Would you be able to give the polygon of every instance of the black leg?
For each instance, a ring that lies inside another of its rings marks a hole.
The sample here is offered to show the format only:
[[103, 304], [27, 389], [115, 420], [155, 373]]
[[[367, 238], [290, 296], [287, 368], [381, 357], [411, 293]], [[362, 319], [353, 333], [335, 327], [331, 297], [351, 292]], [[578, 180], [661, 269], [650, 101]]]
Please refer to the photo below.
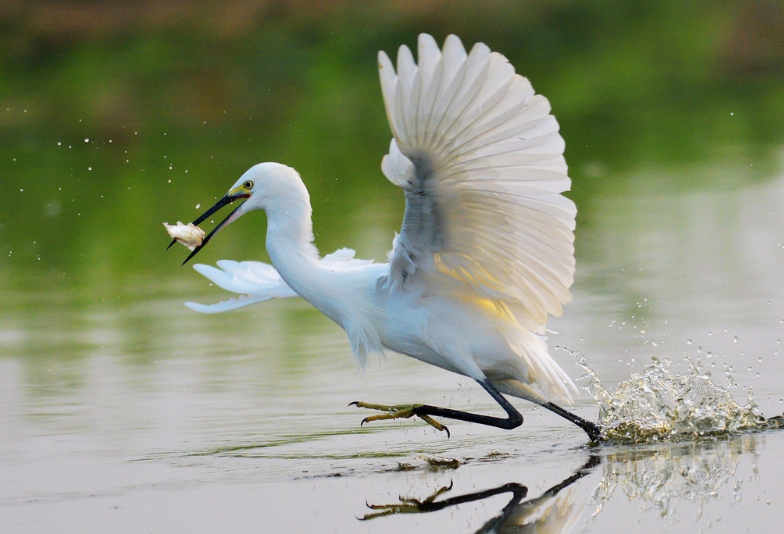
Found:
[[[350, 403], [359, 407], [390, 412], [388, 414], [373, 416], [364, 419], [362, 423], [373, 421], [418, 416], [436, 428], [445, 431], [449, 434], [448, 428], [432, 419], [433, 416], [471, 422], [503, 429], [513, 429], [523, 425], [523, 416], [498, 390], [488, 379], [476, 380], [507, 413], [508, 418], [502, 418], [471, 413], [428, 405], [415, 404], [411, 405], [389, 406], [378, 405], [361, 402]], [[584, 430], [592, 442], [599, 442], [603, 440], [600, 428], [595, 424], [579, 417], [551, 402], [525, 397], [526, 399], [550, 410], [578, 426]]]
[[508, 414], [508, 418], [501, 418], [490, 416], [476, 414], [455, 410], [427, 405], [417, 405], [412, 410], [415, 415], [422, 416], [422, 415], [443, 417], [486, 425], [504, 429], [513, 429], [523, 425], [523, 416], [492, 384], [488, 379], [476, 380], [500, 405]]
[[428, 405], [416, 404], [387, 406], [356, 401], [349, 404], [362, 408], [383, 411], [388, 413], [368, 417], [362, 420], [362, 424], [373, 421], [412, 417], [417, 416], [438, 430], [445, 431], [449, 437], [449, 429], [431, 417], [434, 416], [443, 417], [486, 425], [504, 429], [513, 429], [523, 424], [523, 417], [489, 381], [485, 379], [476, 381], [501, 405], [508, 415], [507, 419], [476, 414]]
[[566, 410], [551, 402], [541, 402], [543, 403], [533, 401], [557, 414], [580, 427], [586, 432], [592, 442], [599, 442], [603, 440], [600, 428], [595, 424], [580, 417]]

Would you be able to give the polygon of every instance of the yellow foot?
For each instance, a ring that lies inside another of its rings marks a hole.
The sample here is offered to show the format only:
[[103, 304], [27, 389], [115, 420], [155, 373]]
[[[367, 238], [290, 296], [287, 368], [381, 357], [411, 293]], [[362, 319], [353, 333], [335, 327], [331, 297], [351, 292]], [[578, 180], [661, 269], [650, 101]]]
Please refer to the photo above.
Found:
[[362, 408], [386, 412], [386, 413], [370, 416], [362, 420], [361, 426], [368, 422], [383, 420], [388, 420], [416, 416], [438, 430], [446, 432], [448, 437], [451, 437], [448, 427], [440, 423], [428, 415], [424, 414], [418, 414], [414, 411], [423, 405], [419, 404], [401, 405], [395, 405], [389, 406], [356, 401], [349, 404], [349, 406], [353, 405]]

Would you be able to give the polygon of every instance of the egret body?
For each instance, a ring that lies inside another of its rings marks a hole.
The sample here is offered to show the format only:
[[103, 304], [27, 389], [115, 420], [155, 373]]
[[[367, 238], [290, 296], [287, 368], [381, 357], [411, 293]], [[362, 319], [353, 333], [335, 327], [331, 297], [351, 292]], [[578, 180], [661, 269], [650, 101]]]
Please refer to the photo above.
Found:
[[310, 199], [306, 188], [296, 170], [278, 163], [262, 163], [250, 168], [214, 206], [194, 221], [196, 225], [229, 203], [245, 200], [192, 251], [186, 262], [223, 228], [251, 210], [264, 209], [268, 219], [266, 247], [272, 263], [219, 261], [218, 268], [196, 264], [196, 270], [240, 297], [212, 305], [185, 304], [198, 312], [217, 313], [275, 298], [302, 297], [345, 330], [355, 354], [363, 364], [369, 353], [391, 350], [476, 380], [507, 411], [506, 419], [426, 405], [385, 406], [358, 402], [356, 406], [384, 411], [362, 421], [417, 416], [439, 429], [446, 430], [432, 415], [506, 428], [518, 427], [524, 418], [503, 395], [518, 396], [550, 409], [583, 428], [593, 441], [601, 438], [599, 427], [553, 404], [554, 399], [570, 404], [577, 387], [548, 353], [544, 335], [548, 315], [558, 316], [569, 299], [574, 270], [573, 232], [576, 212], [573, 202], [560, 194], [571, 187], [563, 154], [564, 144], [546, 98], [535, 94], [528, 80], [517, 74], [506, 58], [480, 43], [467, 54], [459, 38], [449, 35], [441, 51], [431, 36], [421, 34], [418, 44], [418, 65], [405, 45], [398, 52], [397, 71], [385, 53], [378, 53], [381, 87], [393, 138], [381, 165], [384, 176], [404, 190], [406, 205], [401, 232], [394, 240], [388, 263], [354, 259], [354, 252], [345, 248], [322, 258], [313, 243]]

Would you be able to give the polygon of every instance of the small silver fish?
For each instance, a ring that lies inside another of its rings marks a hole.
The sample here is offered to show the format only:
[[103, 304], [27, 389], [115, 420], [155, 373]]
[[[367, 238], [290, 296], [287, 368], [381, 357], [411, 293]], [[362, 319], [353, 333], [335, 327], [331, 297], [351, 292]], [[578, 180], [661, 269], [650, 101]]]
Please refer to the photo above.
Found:
[[192, 223], [186, 225], [179, 221], [178, 221], [176, 226], [164, 222], [163, 224], [169, 234], [172, 238], [186, 246], [191, 252], [196, 247], [201, 245], [205, 236], [205, 232], [200, 228]]

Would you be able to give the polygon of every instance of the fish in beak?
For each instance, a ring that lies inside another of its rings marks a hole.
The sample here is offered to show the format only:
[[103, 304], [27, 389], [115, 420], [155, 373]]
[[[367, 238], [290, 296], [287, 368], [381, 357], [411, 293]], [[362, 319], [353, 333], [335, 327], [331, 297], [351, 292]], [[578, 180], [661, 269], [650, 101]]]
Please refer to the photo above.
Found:
[[[246, 199], [250, 197], [250, 193], [249, 189], [243, 185], [235, 188], [230, 191], [220, 199], [209, 209], [191, 223], [194, 227], [203, 221], [224, 207], [240, 199]], [[241, 209], [244, 204], [241, 204], [236, 208], [208, 234], [203, 239], [199, 245], [193, 247], [192, 251], [189, 256], [185, 259], [181, 265], [186, 263], [207, 244], [212, 237], [220, 230], [238, 218], [244, 213]], [[167, 248], [168, 249], [178, 240], [174, 238]]]

